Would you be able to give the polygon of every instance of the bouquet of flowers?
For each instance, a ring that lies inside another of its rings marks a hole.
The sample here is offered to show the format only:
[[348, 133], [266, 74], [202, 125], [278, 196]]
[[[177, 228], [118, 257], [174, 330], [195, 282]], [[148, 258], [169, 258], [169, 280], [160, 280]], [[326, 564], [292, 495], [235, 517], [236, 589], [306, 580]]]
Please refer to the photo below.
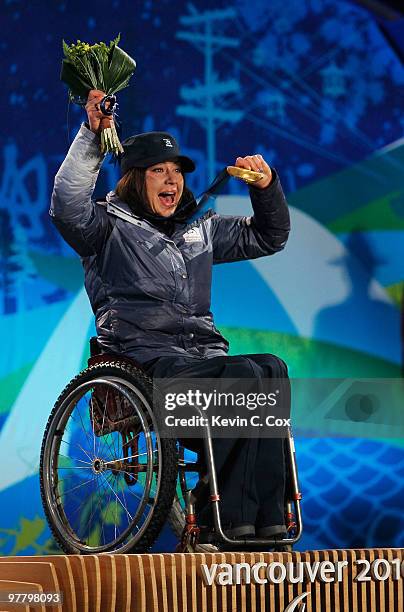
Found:
[[100, 104], [100, 109], [106, 117], [101, 120], [101, 152], [123, 153], [123, 149], [118, 137], [113, 119], [117, 105], [115, 94], [122, 89], [128, 86], [130, 78], [136, 69], [136, 61], [117, 46], [120, 39], [120, 35], [108, 45], [102, 42], [91, 45], [79, 40], [74, 44], [69, 45], [63, 40], [63, 49], [65, 57], [62, 62], [61, 80], [68, 85], [70, 100], [83, 106], [85, 105], [89, 91], [95, 89], [103, 91], [107, 94]]

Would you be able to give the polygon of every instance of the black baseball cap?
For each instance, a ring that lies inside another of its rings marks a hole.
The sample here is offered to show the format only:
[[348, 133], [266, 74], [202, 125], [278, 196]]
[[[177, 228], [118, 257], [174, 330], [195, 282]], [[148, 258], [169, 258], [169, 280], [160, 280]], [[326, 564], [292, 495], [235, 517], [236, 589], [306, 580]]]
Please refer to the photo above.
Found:
[[145, 168], [165, 161], [176, 160], [180, 163], [183, 172], [193, 172], [195, 169], [195, 163], [188, 157], [181, 155], [178, 143], [173, 136], [165, 132], [154, 132], [154, 131], [135, 135], [122, 142], [124, 150], [120, 160], [120, 167], [123, 175], [133, 167]]

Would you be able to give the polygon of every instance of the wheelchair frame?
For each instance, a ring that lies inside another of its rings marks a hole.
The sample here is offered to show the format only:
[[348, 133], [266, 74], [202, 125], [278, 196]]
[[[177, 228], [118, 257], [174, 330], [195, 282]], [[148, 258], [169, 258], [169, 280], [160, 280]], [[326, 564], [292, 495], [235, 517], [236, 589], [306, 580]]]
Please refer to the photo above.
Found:
[[[299, 489], [298, 477], [293, 436], [290, 428], [288, 428], [288, 436], [285, 440], [286, 446], [286, 456], [289, 461], [289, 470], [291, 499], [286, 502], [285, 522], [288, 533], [293, 533], [293, 537], [281, 538], [229, 538], [223, 530], [220, 512], [220, 503], [221, 499], [217, 479], [210, 428], [208, 424], [206, 428], [207, 434], [204, 440], [204, 447], [208, 472], [207, 480], [210, 490], [209, 502], [212, 506], [215, 534], [219, 543], [223, 543], [234, 548], [240, 545], [248, 547], [261, 546], [275, 547], [279, 549], [283, 547], [291, 547], [301, 538], [303, 527], [301, 508], [302, 495]], [[178, 462], [181, 489], [186, 503], [185, 525], [179, 549], [183, 552], [189, 550], [193, 551], [198, 543], [199, 529], [195, 509], [196, 500], [192, 491], [198, 488], [199, 480], [193, 490], [187, 489], [185, 473], [190, 472], [200, 472], [198, 463]], [[202, 418], [202, 412], [197, 408]]]
[[[289, 482], [287, 482], [287, 497], [285, 501], [285, 520], [288, 536], [282, 539], [276, 538], [229, 538], [223, 529], [220, 508], [220, 498], [210, 429], [207, 425], [204, 446], [207, 474], [202, 476], [201, 462], [185, 462], [184, 451], [180, 445], [180, 456], [177, 460], [177, 474], [185, 504], [184, 523], [178, 551], [194, 551], [198, 543], [200, 531], [195, 511], [196, 493], [198, 486], [208, 484], [210, 493], [209, 500], [212, 506], [214, 527], [213, 535], [216, 541], [234, 550], [241, 547], [266, 547], [287, 550], [300, 539], [303, 527], [300, 503], [302, 497], [299, 488], [294, 444], [291, 429], [288, 430], [288, 436], [285, 440], [287, 466], [289, 473]], [[152, 383], [151, 379], [136, 361], [127, 357], [114, 354], [101, 354], [96, 339], [92, 338], [90, 342], [90, 357], [88, 361], [88, 367], [116, 364], [121, 364], [134, 368], [141, 373], [143, 378]], [[46, 515], [53, 533], [58, 532], [55, 528], [55, 515], [45, 491], [55, 485], [44, 480], [52, 478], [52, 474], [41, 454], [41, 491]], [[123, 384], [127, 388], [136, 388], [136, 384], [132, 385], [122, 376], [122, 385], [115, 378], [115, 383], [108, 383], [131, 402], [128, 392], [120, 388]], [[49, 419], [42, 446], [42, 450], [51, 444], [47, 436], [52, 424], [52, 418], [57, 416], [55, 412], [57, 403]], [[187, 474], [192, 472], [199, 474], [199, 479], [193, 490], [187, 487]], [[146, 465], [137, 460], [138, 467], [128, 464], [128, 479], [133, 470], [137, 473], [144, 472]], [[95, 384], [102, 385], [102, 377], [94, 377]], [[84, 548], [78, 552], [89, 553], [93, 552]], [[161, 444], [162, 440], [157, 431], [154, 432]], [[141, 552], [134, 543], [133, 551]], [[91, 387], [91, 377], [85, 385]], [[104, 467], [111, 469], [106, 461]], [[93, 433], [95, 437], [94, 423], [92, 423]], [[59, 542], [64, 538], [59, 535]], [[107, 550], [104, 552], [114, 552], [114, 550]], [[73, 380], [66, 389], [72, 386]], [[85, 369], [79, 376], [87, 372]], [[68, 521], [67, 528], [71, 528]]]

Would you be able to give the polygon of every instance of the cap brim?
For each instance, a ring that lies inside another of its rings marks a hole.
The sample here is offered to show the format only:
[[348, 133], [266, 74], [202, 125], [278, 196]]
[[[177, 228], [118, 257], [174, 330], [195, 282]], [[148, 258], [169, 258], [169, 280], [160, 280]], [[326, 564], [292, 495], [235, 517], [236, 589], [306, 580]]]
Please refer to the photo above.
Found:
[[178, 158], [180, 160], [181, 168], [182, 168], [184, 172], [192, 172], [194, 171], [196, 167], [193, 161], [189, 157], [180, 155]]
[[148, 158], [133, 162], [125, 163], [125, 154], [123, 154], [122, 158], [120, 163], [122, 172], [125, 173], [130, 169], [136, 167], [142, 168], [146, 168], [156, 164], [160, 163], [174, 159], [179, 161], [182, 171], [188, 173], [194, 171], [196, 167], [193, 161], [189, 157], [181, 155], [177, 155], [169, 156], [166, 152], [159, 156]]

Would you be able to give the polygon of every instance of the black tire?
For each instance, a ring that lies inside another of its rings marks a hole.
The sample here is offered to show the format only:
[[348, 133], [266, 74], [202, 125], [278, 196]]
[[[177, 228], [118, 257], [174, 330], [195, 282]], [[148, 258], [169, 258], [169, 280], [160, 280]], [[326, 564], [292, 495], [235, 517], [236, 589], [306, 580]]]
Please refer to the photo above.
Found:
[[[50, 415], [42, 443], [40, 465], [40, 485], [42, 501], [46, 517], [56, 541], [66, 553], [93, 554], [104, 552], [147, 552], [156, 540], [166, 520], [173, 502], [177, 476], [177, 449], [175, 440], [163, 439], [156, 433], [156, 418], [152, 411], [152, 381], [144, 372], [127, 362], [116, 360], [97, 363], [84, 370], [68, 384], [59, 397]], [[121, 414], [110, 429], [106, 427], [109, 402], [112, 394], [126, 407], [126, 413]], [[97, 423], [94, 414], [96, 393], [105, 393], [104, 412], [101, 425]]]

